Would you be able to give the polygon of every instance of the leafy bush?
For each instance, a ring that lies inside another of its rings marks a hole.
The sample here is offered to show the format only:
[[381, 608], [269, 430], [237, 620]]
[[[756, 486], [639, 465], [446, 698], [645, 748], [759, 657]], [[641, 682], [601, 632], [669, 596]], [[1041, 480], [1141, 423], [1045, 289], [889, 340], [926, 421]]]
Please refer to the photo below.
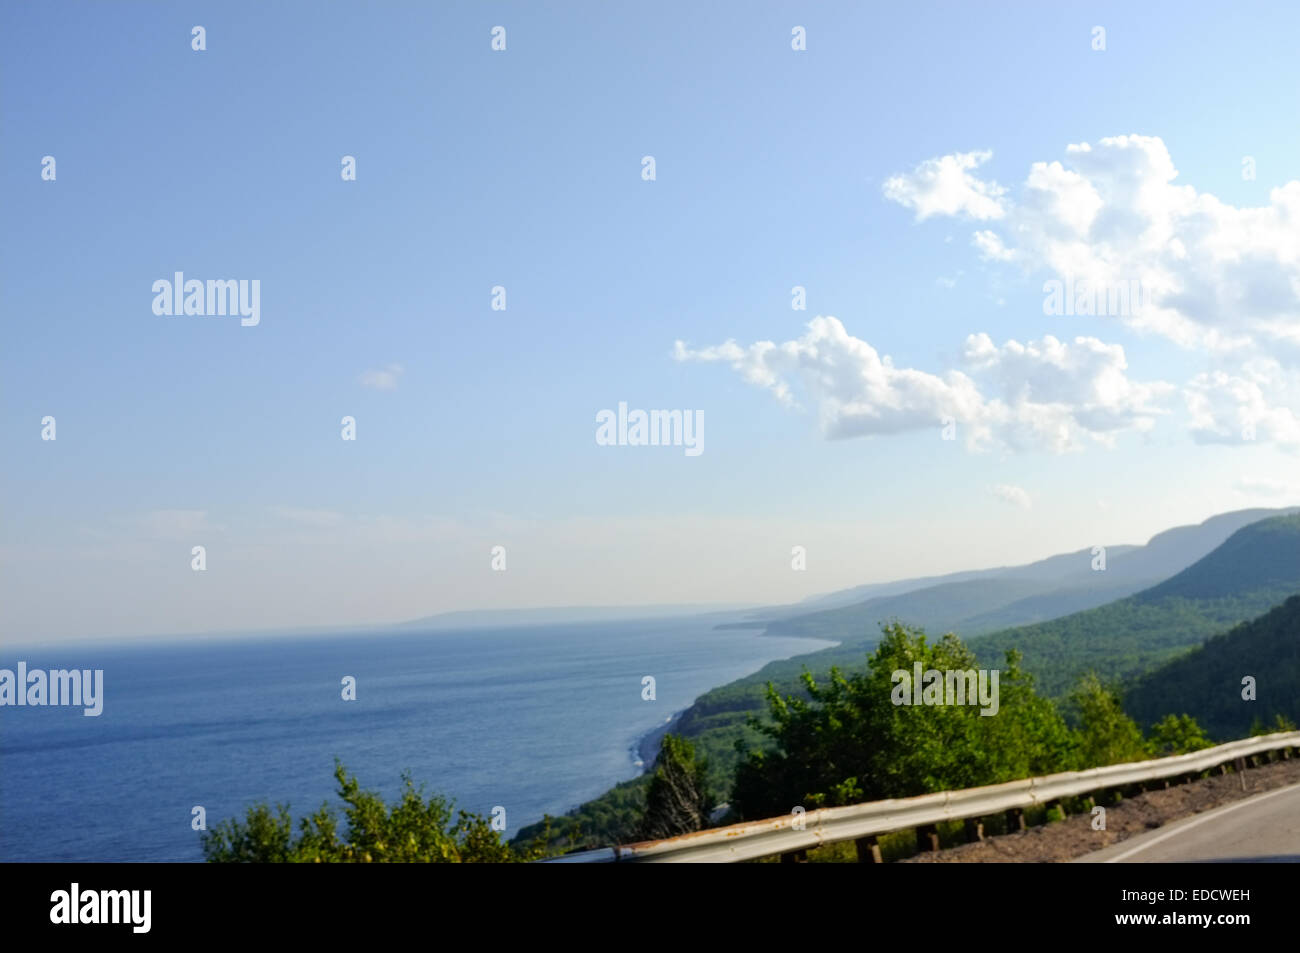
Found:
[[535, 859], [543, 855], [540, 842], [521, 850], [506, 845], [487, 819], [464, 811], [455, 812], [450, 802], [435, 794], [425, 799], [423, 788], [415, 788], [409, 776], [403, 775], [404, 788], [398, 802], [389, 807], [377, 793], [362, 790], [358, 782], [336, 759], [335, 772], [339, 798], [345, 803], [346, 834], [341, 833], [337, 816], [326, 805], [300, 821], [298, 837], [294, 839], [288, 805], [279, 805], [274, 811], [264, 803], [249, 808], [243, 821], [228, 818], [203, 834], [202, 847], [207, 862], [281, 863], [310, 862], [448, 862], [452, 863], [515, 862]]
[[780, 694], [773, 685], [768, 688], [769, 722], [752, 721], [753, 727], [773, 740], [768, 750], [743, 750], [730, 805], [741, 818], [757, 818], [787, 813], [795, 806], [811, 808], [975, 786], [1045, 773], [1073, 764], [1077, 742], [1051, 702], [1038, 696], [1015, 651], [1007, 653], [1005, 669], [1000, 670], [999, 712], [992, 716], [981, 715], [979, 705], [896, 705], [892, 699], [894, 670], [910, 672], [918, 661], [924, 670], [969, 670], [977, 667], [973, 653], [952, 633], [930, 645], [923, 632], [890, 622], [865, 670], [847, 676], [836, 667], [824, 684], [805, 672], [804, 687], [807, 697]]
[[1115, 692], [1105, 687], [1094, 672], [1084, 676], [1070, 698], [1073, 707], [1079, 712], [1080, 724], [1076, 737], [1077, 747], [1076, 767], [1086, 768], [1144, 760], [1150, 755], [1137, 723], [1125, 713]]
[[1215, 744], [1207, 738], [1203, 730], [1194, 718], [1186, 714], [1178, 715], [1168, 714], [1153, 727], [1148, 740], [1148, 747], [1153, 757], [1163, 757], [1184, 754], [1211, 747]]

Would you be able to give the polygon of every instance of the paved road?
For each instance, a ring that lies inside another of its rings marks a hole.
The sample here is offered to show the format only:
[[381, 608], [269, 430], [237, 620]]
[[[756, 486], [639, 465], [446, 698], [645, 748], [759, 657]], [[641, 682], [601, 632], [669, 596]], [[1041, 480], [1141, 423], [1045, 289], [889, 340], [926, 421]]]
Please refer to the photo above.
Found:
[[1077, 859], [1075, 863], [1231, 862], [1254, 861], [1300, 862], [1300, 784], [1262, 793], [1201, 814], [1179, 820]]

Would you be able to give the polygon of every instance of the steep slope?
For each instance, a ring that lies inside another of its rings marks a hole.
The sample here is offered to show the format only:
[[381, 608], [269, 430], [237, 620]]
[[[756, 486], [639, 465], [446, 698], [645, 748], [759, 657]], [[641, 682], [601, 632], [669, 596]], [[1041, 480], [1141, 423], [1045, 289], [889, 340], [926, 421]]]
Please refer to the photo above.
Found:
[[1008, 647], [1021, 650], [1026, 668], [1037, 675], [1042, 691], [1056, 696], [1069, 690], [1082, 673], [1091, 669], [1104, 677], [1134, 677], [1159, 665], [1223, 629], [1260, 615], [1300, 590], [1300, 514], [1269, 518], [1238, 530], [1211, 553], [1167, 581], [1119, 601], [1038, 624], [1006, 630], [979, 638], [972, 644], [983, 663], [996, 668]]
[[987, 570], [971, 570], [941, 575], [911, 578], [881, 583], [866, 584], [825, 594], [808, 597], [798, 604], [782, 607], [800, 613], [809, 613], [856, 604], [872, 599], [897, 595], [939, 585], [999, 576], [1007, 570], [1001, 567]]
[[895, 617], [935, 632], [959, 627], [962, 620], [974, 614], [985, 613], [1042, 593], [1042, 583], [1029, 580], [996, 578], [948, 583], [898, 595], [875, 598], [859, 604], [812, 613], [769, 623], [766, 627], [768, 634], [836, 639], [861, 639], [864, 633], [878, 631], [878, 623]]
[[1211, 517], [1199, 524], [1172, 528], [1153, 536], [1146, 545], [1127, 553], [1108, 552], [1108, 570], [1122, 570], [1126, 578], [1168, 579], [1219, 547], [1241, 528], [1274, 517], [1300, 513], [1300, 506], [1273, 509], [1259, 508], [1228, 512]]
[[994, 632], [1006, 628], [1041, 622], [1104, 605], [1143, 590], [1157, 583], [1157, 579], [1114, 582], [1105, 586], [1100, 578], [1093, 587], [1061, 588], [1006, 604], [993, 610], [965, 618], [952, 628], [964, 637]]
[[[1300, 596], [1293, 596], [1264, 615], [1210, 639], [1191, 652], [1138, 679], [1125, 694], [1124, 707], [1140, 724], [1149, 725], [1170, 711], [1193, 715], [1212, 738], [1223, 741], [1247, 735], [1256, 719], [1268, 726], [1279, 714], [1300, 724]], [[1242, 680], [1246, 675], [1256, 678], [1256, 701], [1242, 699]]]
[[[1223, 543], [1239, 528], [1270, 517], [1300, 512], [1298, 507], [1273, 509], [1257, 508], [1218, 514], [1198, 524], [1175, 527], [1155, 535], [1145, 545], [1107, 545], [1107, 558], [1111, 580], [1133, 585], [1133, 593], [1158, 580], [1166, 579], [1185, 568]], [[1028, 564], [869, 584], [811, 597], [798, 604], [763, 611], [762, 618], [784, 617], [848, 606], [887, 596], [895, 596], [953, 583], [1011, 578], [1049, 583], [1041, 591], [1045, 593], [1054, 589], [1091, 588], [1091, 549], [1049, 557]]]
[[[760, 623], [771, 634], [819, 637], [842, 640], [861, 638], [863, 632], [876, 633], [879, 622], [895, 618], [935, 633], [952, 630], [965, 637], [1041, 622], [1104, 605], [1146, 589], [1184, 569], [1228, 540], [1238, 530], [1267, 518], [1296, 513], [1298, 508], [1242, 510], [1214, 516], [1197, 525], [1177, 527], [1155, 535], [1145, 546], [1109, 546], [1106, 572], [1094, 572], [1092, 549], [1058, 555], [1021, 566], [963, 573], [912, 582], [936, 582], [906, 588], [907, 583], [883, 584], [904, 587], [901, 591], [879, 592], [862, 601], [803, 613], [763, 612]], [[866, 586], [823, 597], [816, 604], [829, 606], [836, 598], [879, 588]], [[759, 618], [740, 626], [759, 627]]]

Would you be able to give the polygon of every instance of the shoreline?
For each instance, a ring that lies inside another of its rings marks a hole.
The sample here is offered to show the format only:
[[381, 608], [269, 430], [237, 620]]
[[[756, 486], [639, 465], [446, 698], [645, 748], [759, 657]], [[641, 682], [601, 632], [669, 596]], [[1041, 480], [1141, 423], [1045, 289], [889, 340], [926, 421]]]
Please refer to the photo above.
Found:
[[[569, 817], [588, 805], [601, 800], [622, 785], [651, 773], [663, 737], [674, 729], [702, 696], [748, 678], [770, 664], [812, 654], [841, 645], [843, 641], [810, 634], [769, 633], [770, 620], [760, 620], [753, 624], [735, 626], [735, 628], [749, 630], [756, 638], [775, 637], [821, 642], [823, 646], [767, 660], [750, 673], [736, 677], [712, 686], [693, 699], [690, 704], [674, 712], [664, 721], [644, 733], [626, 749], [631, 765], [637, 773], [625, 781], [614, 781], [598, 795], [581, 800], [556, 816], [562, 818]], [[517, 840], [521, 831], [540, 823], [539, 819], [519, 828], [510, 840]], [[725, 624], [711, 627], [716, 630], [730, 627]]]
[[[689, 705], [675, 712], [663, 723], [650, 730], [640, 737], [630, 750], [631, 759], [635, 767], [640, 762], [639, 776], [649, 773], [652, 769], [663, 736], [672, 731], [684, 714], [694, 706], [695, 700]], [[838, 640], [828, 640], [820, 636], [799, 634], [794, 636], [781, 633], [777, 637], [800, 638], [829, 642], [826, 648], [837, 646], [842, 643]], [[751, 625], [741, 624], [714, 626], [715, 629], [731, 628], [736, 629], [751, 628]], [[713, 691], [739, 681], [748, 676], [739, 677], [707, 690]], [[758, 633], [759, 638], [767, 636], [767, 622], [760, 623], [764, 631]], [[793, 658], [799, 655], [813, 653], [797, 653], [788, 658]], [[759, 628], [755, 624], [752, 628]]]
[[[629, 751], [634, 767], [640, 762], [639, 776], [649, 773], [652, 769], [663, 736], [672, 731], [681, 719], [694, 705], [698, 698], [689, 705], [675, 712], [664, 722], [642, 735]], [[825, 648], [835, 647], [841, 644], [841, 640], [828, 640], [821, 636], [800, 634], [796, 635], [787, 635], [781, 632], [778, 637], [803, 638], [830, 643]], [[750, 676], [743, 676], [710, 688], [703, 694], [732, 684]], [[768, 636], [767, 622], [762, 622], [763, 631], [756, 634], [758, 638]], [[743, 623], [732, 626], [722, 625], [713, 628], [751, 628]], [[794, 658], [804, 654], [812, 654], [818, 650], [806, 653], [797, 653], [787, 658]], [[762, 667], [755, 671], [761, 671]], [[785, 659], [772, 660], [781, 661]]]
[[639, 776], [649, 773], [653, 768], [654, 761], [657, 756], [659, 747], [663, 737], [670, 732], [690, 706], [674, 713], [664, 722], [642, 735], [632, 748], [630, 752], [634, 766], [640, 763]]

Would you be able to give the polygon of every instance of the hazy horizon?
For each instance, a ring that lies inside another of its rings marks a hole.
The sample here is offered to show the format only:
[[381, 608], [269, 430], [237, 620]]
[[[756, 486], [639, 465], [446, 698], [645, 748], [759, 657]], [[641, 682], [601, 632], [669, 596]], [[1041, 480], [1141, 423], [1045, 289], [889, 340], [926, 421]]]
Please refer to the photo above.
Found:
[[[4, 118], [0, 307], [13, 318], [3, 355], [0, 644], [391, 624], [452, 611], [705, 604], [781, 605], [863, 584], [1020, 564], [1097, 545], [1134, 544], [1224, 512], [1300, 500], [1300, 127], [1290, 118], [1298, 9], [1270, 10], [1267, 32], [1249, 15], [1097, 2], [1087, 9], [877, 9], [707, 6], [684, 18], [616, 7], [568, 10], [403, 4], [330, 8], [234, 3], [214, 10], [88, 5], [75, 29], [33, 4], [0, 8], [0, 105]], [[637, 412], [660, 412], [649, 424], [667, 445], [642, 445]], [[1250, 70], [1205, 70], [1205, 62], [1249, 62]]]
[[[1056, 556], [1089, 551], [1090, 547], [1077, 547], [1031, 559], [986, 566], [970, 566], [938, 573], [925, 573], [887, 579], [864, 580], [829, 591], [812, 593], [790, 602], [609, 604], [502, 607], [498, 606], [450, 610], [394, 621], [362, 621], [189, 631], [127, 632], [73, 635], [59, 642], [71, 647], [111, 642], [166, 644], [189, 638], [216, 641], [354, 633], [360, 631], [390, 629], [400, 633], [405, 627], [428, 624], [432, 631], [461, 631], [467, 629], [592, 623], [611, 621], [700, 616], [715, 614], [741, 614], [784, 606], [796, 606], [864, 585], [879, 585], [947, 575], [954, 572], [985, 571], [1013, 568]], [[5, 639], [1, 649], [24, 649], [46, 644], [41, 638]], [[1108, 548], [1146, 546], [1155, 535], [1177, 527], [1166, 527], [1139, 543], [1100, 543]], [[1258, 509], [1284, 510], [1289, 504]], [[521, 621], [510, 621], [511, 616], [521, 617]], [[1201, 525], [1199, 521], [1179, 526]], [[1219, 516], [1239, 510], [1213, 514]]]

